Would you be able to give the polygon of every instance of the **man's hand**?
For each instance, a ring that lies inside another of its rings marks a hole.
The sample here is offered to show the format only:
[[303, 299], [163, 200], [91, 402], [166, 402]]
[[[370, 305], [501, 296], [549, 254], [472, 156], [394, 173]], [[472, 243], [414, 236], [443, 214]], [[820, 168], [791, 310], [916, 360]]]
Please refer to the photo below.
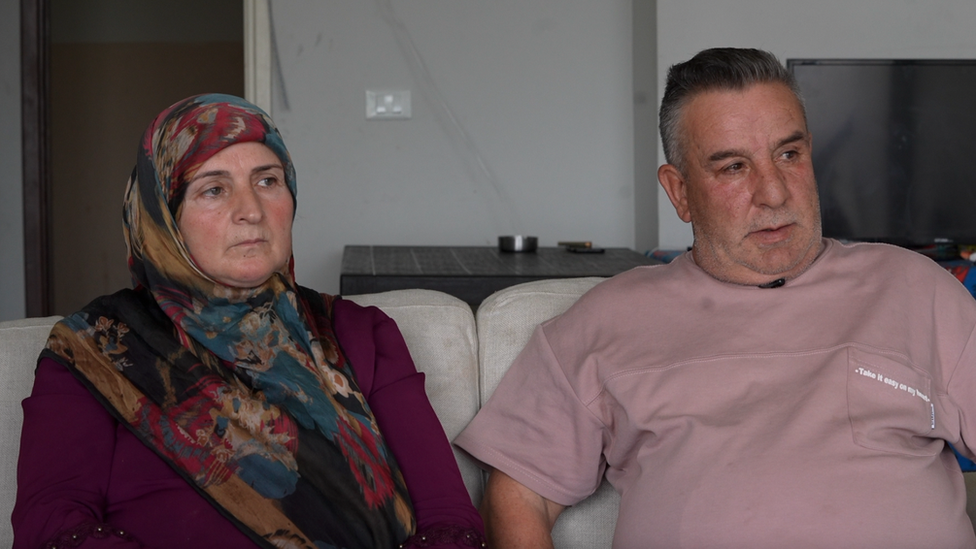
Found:
[[553, 549], [551, 530], [557, 518], [565, 507], [541, 496], [499, 470], [493, 470], [489, 477], [484, 498], [481, 505], [481, 512], [484, 519], [489, 546], [502, 549]]

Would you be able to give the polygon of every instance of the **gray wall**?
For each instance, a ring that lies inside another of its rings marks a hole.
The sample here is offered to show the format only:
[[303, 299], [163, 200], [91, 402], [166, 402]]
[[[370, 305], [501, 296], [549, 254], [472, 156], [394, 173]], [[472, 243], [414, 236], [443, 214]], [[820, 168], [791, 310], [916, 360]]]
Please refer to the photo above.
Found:
[[658, 165], [657, 144], [658, 140], [657, 117], [658, 96], [657, 91], [657, 0], [633, 0], [632, 5], [633, 20], [632, 25], [633, 57], [632, 61], [633, 99], [634, 200], [633, 205], [635, 220], [635, 236], [634, 249], [642, 251], [652, 250], [658, 246], [658, 190], [657, 169]]
[[25, 315], [22, 196], [20, 60], [20, 15], [19, 2], [7, 1], [0, 3], [0, 131], [0, 171], [5, 175], [0, 182], [0, 321], [21, 318]]
[[[603, 246], [635, 246], [632, 68], [632, 8], [630, 0], [530, 0], [508, 1], [452, 0], [272, 1], [271, 7], [280, 80], [274, 86], [272, 113], [294, 158], [299, 177], [299, 202], [295, 231], [296, 274], [299, 282], [325, 292], [337, 292], [342, 249], [345, 244], [496, 245], [498, 234], [538, 235], [542, 246], [555, 246], [558, 240], [591, 240]], [[365, 89], [410, 89], [412, 96], [413, 119], [381, 122], [365, 120]]]
[[[969, 0], [932, 0], [925, 2], [909, 0], [823, 0], [816, 2], [769, 0], [737, 0], [734, 9], [716, 10], [716, 3], [709, 0], [658, 0], [658, 86], [662, 94], [667, 67], [692, 56], [701, 49], [718, 46], [757, 47], [767, 49], [782, 59], [795, 58], [976, 58], [976, 3]], [[692, 243], [691, 229], [678, 218], [664, 192], [659, 190], [660, 245], [664, 248], [681, 248]], [[815, 134], [812, 145], [818, 146]]]

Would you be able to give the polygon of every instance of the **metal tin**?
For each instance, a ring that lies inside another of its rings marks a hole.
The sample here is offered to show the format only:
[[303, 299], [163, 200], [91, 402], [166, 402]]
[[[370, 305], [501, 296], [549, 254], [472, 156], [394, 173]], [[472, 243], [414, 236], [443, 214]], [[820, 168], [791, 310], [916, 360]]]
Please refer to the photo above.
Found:
[[498, 236], [498, 242], [499, 250], [505, 252], [535, 252], [537, 248], [538, 238], [534, 236], [529, 236], [516, 235], [512, 236]]

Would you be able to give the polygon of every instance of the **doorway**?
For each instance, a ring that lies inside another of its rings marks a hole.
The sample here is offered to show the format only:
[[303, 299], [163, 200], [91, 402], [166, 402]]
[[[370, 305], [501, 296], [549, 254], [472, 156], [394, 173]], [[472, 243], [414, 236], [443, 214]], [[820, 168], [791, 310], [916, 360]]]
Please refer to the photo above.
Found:
[[[174, 102], [197, 93], [220, 92], [244, 96], [244, 0], [212, 0], [204, 3], [190, 0], [24, 0], [46, 4], [49, 20], [46, 131], [37, 132], [48, 158], [39, 162], [49, 178], [46, 197], [41, 197], [39, 209], [51, 217], [39, 220], [33, 230], [46, 231], [47, 243], [29, 250], [32, 227], [25, 223], [28, 262], [27, 315], [32, 316], [73, 313], [95, 297], [131, 286], [121, 228], [122, 194], [135, 162], [137, 148], [143, 131], [156, 114]], [[30, 278], [31, 257], [46, 261], [47, 275]], [[25, 197], [30, 183], [25, 169]], [[39, 290], [47, 294], [38, 300]], [[25, 205], [25, 221], [30, 219]]]

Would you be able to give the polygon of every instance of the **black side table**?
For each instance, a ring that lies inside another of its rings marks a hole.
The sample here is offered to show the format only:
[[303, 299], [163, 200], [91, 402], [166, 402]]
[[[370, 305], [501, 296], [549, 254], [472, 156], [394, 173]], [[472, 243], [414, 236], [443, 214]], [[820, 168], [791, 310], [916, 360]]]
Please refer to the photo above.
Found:
[[574, 253], [562, 248], [540, 248], [531, 253], [516, 253], [502, 252], [494, 247], [411, 246], [353, 246], [344, 247], [339, 293], [348, 295], [414, 288], [439, 290], [461, 299], [476, 308], [486, 297], [499, 290], [516, 284], [543, 279], [585, 277], [609, 277], [634, 267], [661, 263], [627, 248], [607, 248], [604, 253]]

